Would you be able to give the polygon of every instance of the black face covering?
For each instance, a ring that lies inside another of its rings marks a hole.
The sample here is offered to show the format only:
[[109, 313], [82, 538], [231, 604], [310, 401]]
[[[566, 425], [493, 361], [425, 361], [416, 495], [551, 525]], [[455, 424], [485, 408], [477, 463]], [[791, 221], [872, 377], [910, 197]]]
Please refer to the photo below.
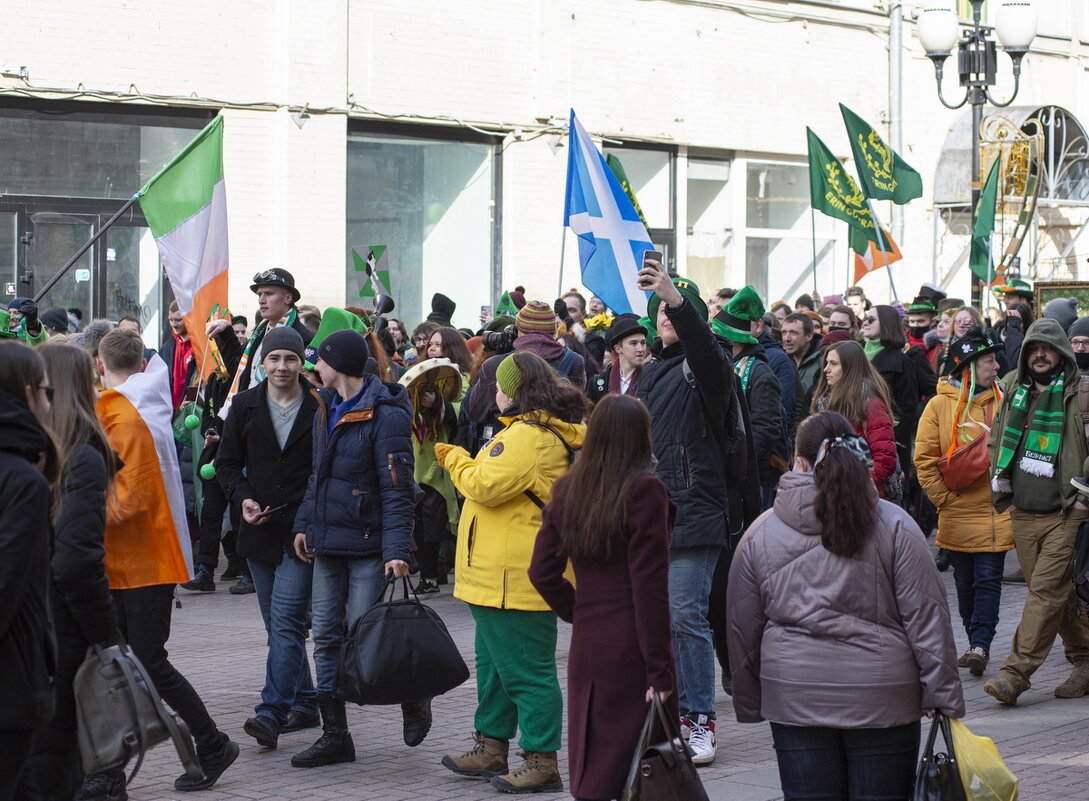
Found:
[[930, 326], [924, 325], [922, 326], [910, 326], [909, 330], [912, 336], [917, 339], [923, 339], [925, 334], [930, 330]]
[[1089, 370], [1089, 352], [1075, 352], [1075, 357], [1079, 370]]
[[1041, 385], [1048, 385], [1059, 373], [1063, 372], [1063, 367], [1061, 363], [1058, 367], [1041, 372], [1036, 370], [1029, 366], [1028, 371], [1033, 381]]

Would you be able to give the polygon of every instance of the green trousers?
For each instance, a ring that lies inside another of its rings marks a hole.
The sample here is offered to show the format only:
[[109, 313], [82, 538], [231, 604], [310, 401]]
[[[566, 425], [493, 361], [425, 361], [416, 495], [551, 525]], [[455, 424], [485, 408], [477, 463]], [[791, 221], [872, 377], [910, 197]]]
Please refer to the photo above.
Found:
[[470, 605], [476, 625], [475, 640], [478, 706], [475, 715], [475, 728], [484, 735], [494, 739], [511, 740], [520, 729], [519, 745], [523, 751], [556, 752], [561, 746], [563, 698], [558, 681], [556, 664], [557, 618], [552, 611], [521, 611]]

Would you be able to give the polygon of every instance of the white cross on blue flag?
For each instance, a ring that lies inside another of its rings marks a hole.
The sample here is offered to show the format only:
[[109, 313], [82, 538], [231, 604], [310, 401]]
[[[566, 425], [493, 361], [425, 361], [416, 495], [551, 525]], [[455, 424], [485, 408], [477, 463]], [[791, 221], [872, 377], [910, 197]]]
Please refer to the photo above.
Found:
[[637, 286], [637, 273], [642, 265], [643, 251], [654, 249], [649, 235], [637, 212], [604, 158], [582, 126], [572, 109], [570, 114], [567, 183], [564, 222], [578, 236], [582, 281], [612, 312], [645, 315], [649, 294]]

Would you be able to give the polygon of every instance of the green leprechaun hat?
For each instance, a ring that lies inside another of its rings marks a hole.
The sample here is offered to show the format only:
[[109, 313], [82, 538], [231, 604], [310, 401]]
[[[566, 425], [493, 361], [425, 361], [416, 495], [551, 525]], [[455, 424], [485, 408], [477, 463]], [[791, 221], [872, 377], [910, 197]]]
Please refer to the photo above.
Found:
[[737, 292], [711, 322], [712, 329], [718, 334], [734, 342], [750, 344], [757, 344], [758, 340], [751, 335], [750, 328], [752, 322], [761, 318], [765, 311], [765, 307], [756, 291], [751, 285], [747, 285]]

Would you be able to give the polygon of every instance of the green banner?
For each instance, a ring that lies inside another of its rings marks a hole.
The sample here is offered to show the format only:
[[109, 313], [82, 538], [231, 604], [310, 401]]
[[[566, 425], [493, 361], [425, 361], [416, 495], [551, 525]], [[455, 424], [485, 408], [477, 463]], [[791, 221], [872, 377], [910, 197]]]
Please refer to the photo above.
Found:
[[890, 200], [899, 205], [922, 196], [922, 177], [884, 142], [875, 129], [841, 103], [840, 108], [847, 132], [862, 190], [866, 197], [875, 200]]
[[973, 227], [969, 264], [970, 271], [982, 281], [989, 282], [995, 277], [992, 266], [989, 240], [993, 233], [996, 208], [999, 170], [1001, 157], [994, 160], [974, 212]]
[[851, 248], [860, 255], [868, 252], [868, 241], [877, 241], [876, 229], [864, 195], [840, 162], [812, 130], [807, 127], [811, 205], [816, 210], [845, 222], [851, 227], [849, 241]]

